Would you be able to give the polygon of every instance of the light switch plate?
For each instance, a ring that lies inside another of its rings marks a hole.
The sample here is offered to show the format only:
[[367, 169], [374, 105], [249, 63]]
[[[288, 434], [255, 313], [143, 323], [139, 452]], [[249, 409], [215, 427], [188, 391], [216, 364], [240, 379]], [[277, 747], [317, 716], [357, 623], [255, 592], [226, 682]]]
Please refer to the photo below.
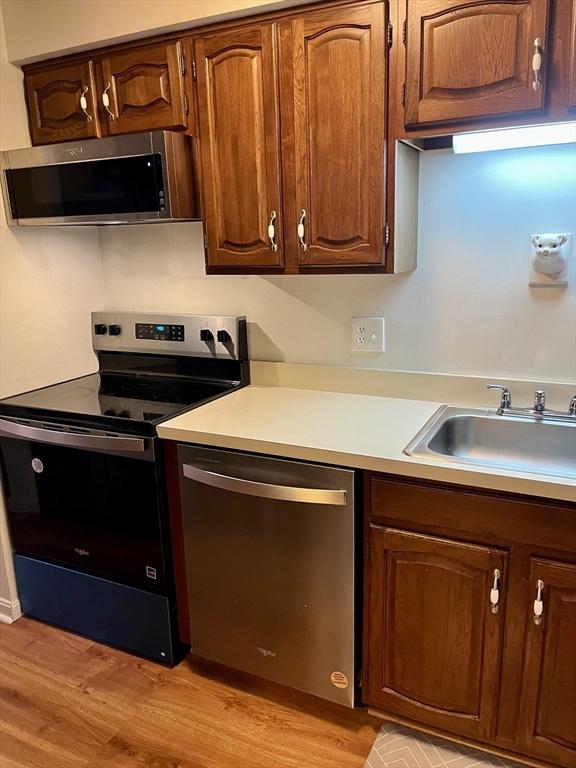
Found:
[[352, 344], [352, 351], [357, 352], [383, 352], [385, 349], [385, 325], [384, 318], [380, 317], [354, 317], [351, 322]]

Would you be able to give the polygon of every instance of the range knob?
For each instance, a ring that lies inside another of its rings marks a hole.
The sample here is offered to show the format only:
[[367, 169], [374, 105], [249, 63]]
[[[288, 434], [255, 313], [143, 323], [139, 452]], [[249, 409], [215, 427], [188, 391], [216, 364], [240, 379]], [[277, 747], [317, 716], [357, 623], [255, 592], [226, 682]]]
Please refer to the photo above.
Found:
[[112, 324], [108, 326], [108, 331], [111, 336], [117, 336], [121, 334], [121, 326], [116, 324]]
[[200, 337], [201, 341], [207, 342], [211, 342], [214, 338], [212, 332], [208, 329], [201, 329], [200, 333]]
[[223, 330], [219, 330], [217, 333], [217, 340], [222, 343], [226, 343], [230, 341], [231, 341], [231, 339], [230, 335], [227, 331]]
[[100, 324], [95, 324], [94, 329], [94, 334], [97, 335], [105, 335], [107, 332], [107, 327], [105, 324], [99, 323]]

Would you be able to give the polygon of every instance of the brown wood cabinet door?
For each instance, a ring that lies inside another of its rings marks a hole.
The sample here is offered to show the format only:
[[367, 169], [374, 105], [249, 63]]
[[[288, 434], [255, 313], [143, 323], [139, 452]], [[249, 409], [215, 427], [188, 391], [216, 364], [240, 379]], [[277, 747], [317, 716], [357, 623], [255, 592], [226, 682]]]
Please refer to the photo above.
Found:
[[[507, 555], [500, 550], [372, 525], [370, 530], [369, 583], [369, 599], [367, 609], [368, 689], [365, 693], [366, 703], [402, 717], [458, 734], [485, 739], [493, 732], [499, 684], [499, 669], [505, 600]], [[497, 570], [499, 597], [496, 614], [492, 611], [491, 591]]]
[[[527, 625], [521, 710], [523, 747], [530, 753], [545, 759], [551, 763], [571, 768], [576, 765], [576, 566], [534, 559], [531, 564], [531, 571], [526, 603], [530, 618]], [[538, 625], [534, 620], [535, 604], [539, 581], [541, 585], [542, 613]]]
[[182, 128], [186, 127], [188, 108], [184, 85], [182, 47], [180, 42], [162, 43], [120, 52], [101, 59], [100, 109], [109, 134], [113, 135], [145, 131]]
[[275, 26], [271, 24], [256, 25], [199, 38], [195, 43], [200, 124], [200, 138], [205, 222], [208, 244], [207, 267], [257, 268], [278, 267], [283, 264], [283, 252], [279, 124], [275, 51]]
[[383, 260], [385, 86], [384, 3], [321, 10], [283, 22], [280, 27], [281, 82], [285, 219], [286, 242], [290, 260], [301, 266], [379, 265]]
[[87, 61], [25, 75], [25, 86], [32, 143], [33, 145], [100, 137], [100, 125], [96, 107], [96, 90], [93, 61]]
[[[415, 2], [407, 1], [407, 8], [405, 121], [407, 126], [459, 121], [469, 118], [487, 117], [516, 112], [542, 110], [544, 106], [549, 0], [419, 0]], [[533, 56], [537, 37], [542, 40], [543, 54], [539, 88], [534, 88]]]

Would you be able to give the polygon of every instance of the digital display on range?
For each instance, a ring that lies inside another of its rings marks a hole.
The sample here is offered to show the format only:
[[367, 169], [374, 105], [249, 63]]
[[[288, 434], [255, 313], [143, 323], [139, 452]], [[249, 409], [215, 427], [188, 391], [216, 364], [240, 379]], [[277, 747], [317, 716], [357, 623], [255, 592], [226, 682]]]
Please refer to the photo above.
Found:
[[161, 324], [139, 323], [135, 323], [135, 335], [136, 339], [156, 340], [181, 342], [185, 341], [184, 325]]

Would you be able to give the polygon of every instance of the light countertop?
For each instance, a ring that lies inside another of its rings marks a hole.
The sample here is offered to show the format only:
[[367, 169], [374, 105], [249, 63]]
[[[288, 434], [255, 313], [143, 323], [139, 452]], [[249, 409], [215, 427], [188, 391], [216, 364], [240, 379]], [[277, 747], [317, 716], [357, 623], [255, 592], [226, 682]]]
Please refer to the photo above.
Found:
[[404, 448], [442, 404], [438, 402], [280, 387], [250, 386], [169, 420], [157, 426], [160, 438], [195, 444], [240, 450], [453, 483], [576, 502], [576, 484], [573, 480], [484, 467], [458, 466], [450, 462], [410, 457], [403, 453]]

